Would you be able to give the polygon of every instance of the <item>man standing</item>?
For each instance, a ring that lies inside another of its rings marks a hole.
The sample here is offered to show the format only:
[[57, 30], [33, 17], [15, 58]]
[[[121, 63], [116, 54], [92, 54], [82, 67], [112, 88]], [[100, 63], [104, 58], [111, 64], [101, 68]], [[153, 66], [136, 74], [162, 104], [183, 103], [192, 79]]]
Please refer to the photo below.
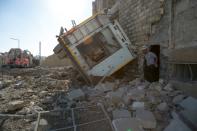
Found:
[[149, 81], [150, 82], [158, 81], [157, 80], [157, 70], [158, 66], [157, 62], [158, 64], [158, 59], [155, 53], [151, 52], [148, 46], [143, 46], [142, 50], [145, 56], [144, 57], [144, 66], [143, 64], [144, 68], [144, 76], [145, 80]]

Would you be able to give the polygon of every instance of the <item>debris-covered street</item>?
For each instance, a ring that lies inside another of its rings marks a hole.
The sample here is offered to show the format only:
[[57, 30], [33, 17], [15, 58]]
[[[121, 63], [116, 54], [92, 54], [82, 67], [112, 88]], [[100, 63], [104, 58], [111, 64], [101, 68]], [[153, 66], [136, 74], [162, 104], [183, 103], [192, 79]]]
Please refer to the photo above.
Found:
[[[1, 95], [0, 93], [1, 102], [0, 113], [1, 123], [1, 130], [6, 131], [30, 131], [35, 129], [39, 119], [38, 129], [36, 130], [55, 130], [59, 129], [66, 130], [73, 130], [76, 125], [77, 130], [89, 131], [93, 129], [95, 130], [110, 131], [113, 124], [116, 131], [117, 130], [123, 130], [131, 128], [137, 128], [133, 130], [161, 130], [167, 127], [179, 125], [182, 128], [187, 128], [181, 123], [183, 118], [188, 117], [188, 110], [192, 110], [195, 111], [196, 107], [196, 99], [193, 98], [186, 95], [181, 91], [174, 88], [172, 84], [160, 78], [159, 82], [150, 83], [137, 78], [131, 81], [124, 81], [124, 78], [118, 79], [114, 82], [107, 81], [100, 84], [93, 88], [88, 86], [77, 77], [78, 73], [71, 67], [48, 68], [36, 67], [38, 68], [26, 69], [17, 69], [5, 70], [2, 72], [0, 85]], [[74, 108], [76, 111], [74, 121], [71, 113]], [[60, 113], [68, 113], [64, 117]], [[41, 112], [41, 117], [39, 118], [38, 117]], [[73, 125], [73, 121], [77, 122]]]

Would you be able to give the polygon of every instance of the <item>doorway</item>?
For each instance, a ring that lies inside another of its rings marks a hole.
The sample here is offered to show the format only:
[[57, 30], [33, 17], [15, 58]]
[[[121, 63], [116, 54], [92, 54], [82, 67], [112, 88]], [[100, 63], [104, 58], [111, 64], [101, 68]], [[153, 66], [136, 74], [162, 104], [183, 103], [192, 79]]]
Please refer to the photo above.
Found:
[[160, 45], [151, 45], [150, 47], [150, 51], [154, 53], [154, 55], [155, 53], [158, 59], [158, 60], [157, 62], [158, 66], [156, 70], [156, 74], [155, 78], [156, 76], [155, 80], [158, 81], [160, 76]]

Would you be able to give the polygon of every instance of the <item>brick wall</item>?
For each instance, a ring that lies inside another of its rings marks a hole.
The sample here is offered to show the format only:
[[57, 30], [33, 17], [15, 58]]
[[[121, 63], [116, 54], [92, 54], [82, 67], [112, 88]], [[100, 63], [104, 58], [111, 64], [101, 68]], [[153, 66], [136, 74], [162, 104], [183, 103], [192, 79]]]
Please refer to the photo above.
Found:
[[[131, 42], [138, 47], [140, 47], [145, 44], [153, 45], [155, 44], [160, 45], [161, 52], [160, 55], [161, 62], [160, 67], [160, 76], [165, 78], [169, 76], [169, 72], [171, 72], [171, 69], [168, 63], [168, 60], [170, 56], [170, 52], [179, 48], [184, 48], [190, 46], [197, 46], [197, 0], [120, 0], [119, 11], [118, 19], [121, 25], [128, 36]], [[142, 56], [140, 51], [138, 51], [139, 60], [138, 65], [140, 73], [142, 70]]]
[[162, 1], [156, 0], [121, 0], [120, 3], [119, 17], [119, 21], [125, 31], [130, 39], [135, 45], [139, 46], [145, 44], [149, 39], [151, 28], [151, 24], [154, 23], [158, 22], [160, 20], [163, 13], [163, 6], [162, 8], [163, 3]]
[[108, 8], [108, 9], [112, 7], [115, 3], [116, 0], [95, 0], [94, 2], [93, 0], [92, 6], [93, 4], [92, 9], [93, 10], [92, 13], [93, 14], [100, 12], [104, 9]]

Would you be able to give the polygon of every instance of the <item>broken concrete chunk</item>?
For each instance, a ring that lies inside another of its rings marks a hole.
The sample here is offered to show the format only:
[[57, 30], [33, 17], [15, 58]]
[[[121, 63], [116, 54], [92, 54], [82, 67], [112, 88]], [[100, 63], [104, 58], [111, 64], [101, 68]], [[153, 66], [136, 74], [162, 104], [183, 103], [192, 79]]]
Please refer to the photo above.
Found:
[[179, 114], [176, 113], [178, 112], [172, 111], [171, 114], [172, 118], [175, 119], [179, 119]]
[[106, 99], [107, 97], [111, 102], [112, 104], [117, 105], [122, 104], [123, 103], [123, 99], [122, 98], [125, 92], [124, 89], [121, 88], [115, 91], [111, 92], [110, 92], [106, 95]]
[[190, 122], [193, 126], [194, 127], [197, 129], [197, 111], [191, 110], [184, 110], [180, 112], [181, 116], [183, 116], [183, 118]]
[[132, 99], [131, 96], [127, 95], [123, 96], [123, 98], [124, 104], [129, 105], [130, 104]]
[[3, 88], [3, 83], [4, 82], [0, 81], [0, 89]]
[[159, 81], [159, 82], [162, 86], [164, 83], [164, 79], [160, 78]]
[[71, 100], [80, 100], [84, 99], [85, 95], [83, 91], [80, 89], [76, 89], [71, 91], [68, 93], [68, 99]]
[[163, 130], [165, 131], [192, 131], [190, 128], [185, 125], [182, 121], [178, 119], [173, 119], [175, 120], [172, 120], [168, 126]]
[[144, 102], [133, 102], [132, 107], [133, 110], [142, 109], [144, 109]]
[[39, 123], [39, 127], [38, 131], [48, 131], [49, 127], [49, 125], [47, 121], [47, 120], [44, 119], [40, 119]]
[[150, 84], [149, 89], [154, 90], [156, 90], [160, 92], [162, 89], [161, 84], [158, 82], [154, 82]]
[[120, 118], [122, 119], [117, 119], [112, 121], [112, 124], [115, 130], [116, 131], [144, 131], [138, 120], [134, 118]]
[[178, 104], [179, 103], [183, 100], [185, 96], [183, 95], [177, 95], [179, 96], [175, 96], [172, 101], [174, 104]]
[[192, 97], [187, 97], [189, 98], [184, 99], [179, 105], [184, 108], [184, 109], [197, 111], [197, 99], [196, 99]]
[[127, 110], [121, 109], [117, 109], [112, 112], [113, 116], [113, 119], [126, 118], [131, 118], [131, 113]]
[[141, 82], [142, 81], [138, 78], [137, 78], [134, 80], [129, 82], [129, 85], [132, 86], [136, 86], [140, 84]]
[[168, 111], [169, 108], [166, 102], [162, 102], [164, 103], [160, 103], [157, 107], [158, 110], [161, 111]]
[[131, 100], [139, 100], [143, 99], [145, 95], [145, 91], [143, 90], [136, 89], [132, 89], [131, 91], [130, 89], [127, 95], [131, 98], [133, 99]]
[[144, 128], [149, 129], [157, 128], [156, 127], [156, 120], [152, 112], [151, 112], [147, 110], [136, 110], [136, 119], [138, 119]]
[[163, 89], [167, 91], [173, 91], [173, 85], [170, 83], [168, 83]]
[[9, 111], [13, 111], [21, 109], [24, 107], [25, 103], [26, 102], [18, 100], [16, 101], [12, 101], [8, 103], [7, 111], [8, 110]]
[[106, 92], [114, 90], [112, 89], [115, 88], [116, 84], [114, 83], [107, 82], [105, 83], [101, 83], [97, 85], [96, 85], [95, 89], [100, 91], [105, 92]]

